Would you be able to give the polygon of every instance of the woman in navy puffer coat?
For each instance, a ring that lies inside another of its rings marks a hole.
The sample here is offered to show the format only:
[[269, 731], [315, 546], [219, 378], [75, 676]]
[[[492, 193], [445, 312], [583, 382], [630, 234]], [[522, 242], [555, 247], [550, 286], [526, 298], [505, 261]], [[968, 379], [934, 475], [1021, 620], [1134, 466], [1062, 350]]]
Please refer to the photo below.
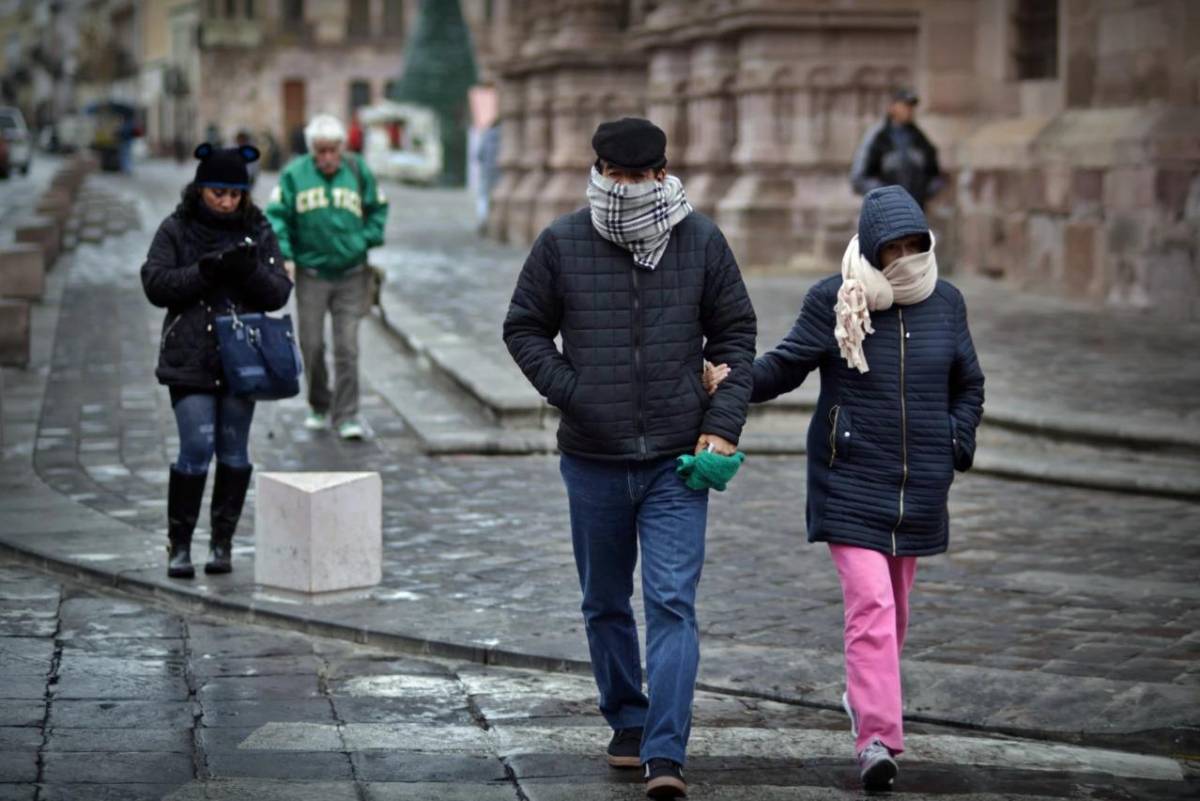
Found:
[[[842, 273], [819, 282], [808, 293], [793, 329], [777, 347], [754, 361], [752, 402], [764, 402], [796, 388], [814, 369], [821, 373], [820, 397], [807, 437], [807, 520], [809, 541], [828, 543], [842, 583], [845, 606], [845, 647], [848, 690], [842, 701], [851, 719], [864, 783], [870, 790], [890, 787], [898, 769], [892, 757], [904, 749], [899, 661], [907, 625], [908, 595], [915, 573], [916, 557], [942, 553], [949, 543], [947, 497], [955, 469], [967, 470], [973, 462], [976, 431], [982, 416], [984, 378], [969, 334], [964, 296], [949, 283], [937, 279], [932, 236], [922, 210], [903, 188], [892, 186], [871, 191], [864, 199], [857, 238], [847, 250]], [[725, 374], [724, 367], [711, 368], [705, 382], [711, 385]]]

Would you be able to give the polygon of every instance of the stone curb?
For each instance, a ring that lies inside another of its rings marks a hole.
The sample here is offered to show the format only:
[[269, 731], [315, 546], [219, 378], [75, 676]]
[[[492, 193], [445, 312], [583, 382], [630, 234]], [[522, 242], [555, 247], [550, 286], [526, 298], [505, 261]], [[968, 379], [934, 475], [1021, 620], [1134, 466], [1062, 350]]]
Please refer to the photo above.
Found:
[[[413, 633], [376, 631], [368, 625], [357, 626], [340, 621], [336, 608], [321, 616], [321, 605], [303, 607], [285, 601], [242, 601], [219, 589], [201, 590], [199, 577], [194, 583], [140, 575], [137, 570], [113, 571], [86, 562], [54, 554], [47, 548], [14, 543], [0, 536], [0, 554], [67, 579], [174, 606], [189, 612], [217, 615], [227, 620], [379, 647], [394, 652], [461, 660], [477, 664], [591, 676], [591, 667], [588, 661], [496, 647], [440, 640]], [[1140, 748], [1152, 753], [1175, 754], [1179, 749], [1179, 733], [1188, 729], [1187, 724], [1167, 723], [1155, 731], [1143, 728], [1096, 730], [1058, 729], [1016, 725], [1006, 721], [953, 719], [932, 712], [910, 711], [905, 714], [906, 720], [1031, 739], [1099, 745], [1111, 744], [1121, 735], [1137, 738]], [[717, 694], [766, 700], [795, 706], [838, 711], [841, 704], [825, 699], [776, 690], [746, 687], [743, 679], [731, 675], [728, 682], [698, 680], [696, 689]], [[104, 533], [112, 538], [141, 532], [96, 510], [87, 510], [112, 530]], [[821, 661], [839, 662], [840, 654], [822, 655]], [[235, 569], [246, 572], [250, 566], [242, 564]], [[46, 486], [46, 494], [57, 494]], [[914, 665], [909, 672], [921, 670]]]

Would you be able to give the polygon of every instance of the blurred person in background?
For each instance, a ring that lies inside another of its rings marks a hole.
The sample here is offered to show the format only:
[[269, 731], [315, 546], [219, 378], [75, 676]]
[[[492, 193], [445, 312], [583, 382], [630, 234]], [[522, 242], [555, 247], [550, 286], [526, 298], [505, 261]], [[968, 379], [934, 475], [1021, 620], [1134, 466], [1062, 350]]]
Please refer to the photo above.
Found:
[[936, 149], [915, 122], [915, 112], [919, 99], [911, 90], [901, 89], [894, 93], [885, 118], [867, 132], [854, 158], [851, 169], [851, 183], [856, 193], [863, 195], [879, 187], [897, 185], [904, 187], [923, 209], [929, 200], [945, 186], [945, 180], [940, 170]]
[[[346, 152], [347, 132], [340, 119], [324, 113], [313, 118], [304, 132], [308, 154], [294, 158], [283, 170], [266, 209], [279, 240], [289, 273], [295, 278], [300, 345], [305, 365], [309, 411], [304, 424], [310, 430], [325, 430], [330, 424], [343, 440], [362, 440], [366, 430], [359, 419], [358, 328], [371, 302], [372, 275], [367, 265], [368, 249], [383, 245], [388, 203], [375, 178], [358, 154]], [[325, 316], [332, 317], [334, 376], [332, 392], [325, 360]]]

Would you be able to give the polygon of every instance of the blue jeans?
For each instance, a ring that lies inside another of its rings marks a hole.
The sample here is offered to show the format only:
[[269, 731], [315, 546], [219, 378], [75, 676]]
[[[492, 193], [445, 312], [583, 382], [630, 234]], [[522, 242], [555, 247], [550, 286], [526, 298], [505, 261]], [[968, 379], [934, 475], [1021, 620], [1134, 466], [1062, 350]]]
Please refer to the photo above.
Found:
[[235, 396], [198, 393], [179, 398], [173, 405], [180, 441], [180, 452], [175, 467], [180, 472], [194, 475], [207, 473], [214, 452], [218, 461], [231, 467], [243, 468], [249, 466], [248, 439], [255, 405], [254, 401]]
[[[690, 732], [694, 689], [699, 663], [699, 638], [694, 602], [704, 560], [708, 492], [690, 490], [676, 473], [674, 458], [644, 463], [594, 460], [563, 454], [560, 467], [568, 493], [574, 551], [583, 597], [582, 605], [593, 671], [600, 692], [600, 710], [613, 729], [644, 727], [641, 754], [642, 763], [654, 758], [665, 758], [683, 764]], [[643, 692], [637, 628], [631, 604], [634, 572], [641, 544], [642, 584], [647, 626], [648, 696]]]

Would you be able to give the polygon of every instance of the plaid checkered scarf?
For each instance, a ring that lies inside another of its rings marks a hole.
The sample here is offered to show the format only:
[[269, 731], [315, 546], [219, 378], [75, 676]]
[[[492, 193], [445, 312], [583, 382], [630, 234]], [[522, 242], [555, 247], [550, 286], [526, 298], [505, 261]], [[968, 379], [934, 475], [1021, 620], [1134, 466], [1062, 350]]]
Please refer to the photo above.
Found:
[[630, 251], [636, 264], [650, 270], [654, 270], [665, 251], [672, 229], [693, 210], [686, 198], [682, 183], [676, 176], [668, 175], [664, 182], [650, 181], [633, 184], [619, 184], [603, 176], [593, 167], [587, 192], [593, 226], [603, 238]]

